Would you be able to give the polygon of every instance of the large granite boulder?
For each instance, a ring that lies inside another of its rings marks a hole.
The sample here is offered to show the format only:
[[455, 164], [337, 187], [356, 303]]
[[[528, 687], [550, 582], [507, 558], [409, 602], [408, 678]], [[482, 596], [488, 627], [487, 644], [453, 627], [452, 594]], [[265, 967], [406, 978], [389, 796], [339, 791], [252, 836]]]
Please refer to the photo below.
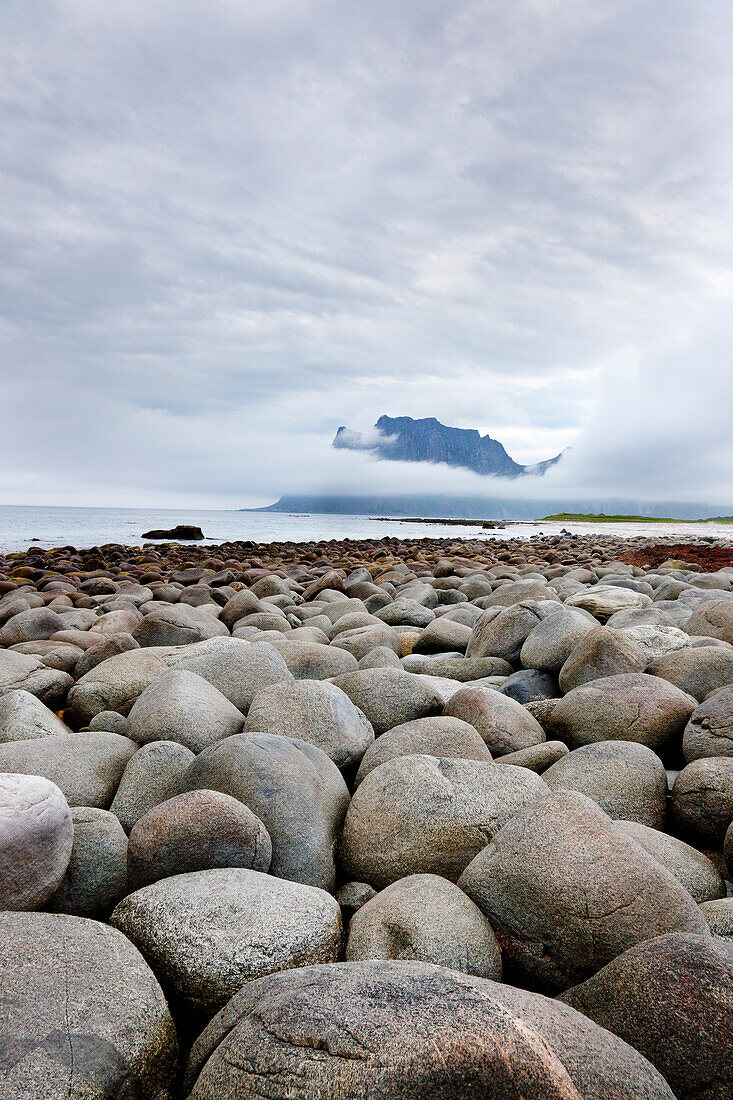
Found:
[[248, 642], [240, 638], [217, 637], [183, 648], [169, 659], [170, 666], [196, 673], [217, 688], [241, 713], [246, 715], [255, 693], [272, 684], [292, 680], [292, 675], [278, 650], [266, 642]]
[[368, 774], [355, 791], [345, 819], [341, 844], [341, 864], [344, 875], [380, 889], [407, 875], [419, 873], [437, 874], [455, 881], [477, 853], [512, 816], [546, 796], [549, 790], [539, 776], [526, 769], [474, 760], [413, 755], [392, 758]]
[[187, 772], [184, 783], [187, 789], [203, 789], [220, 791], [240, 800], [262, 821], [272, 841], [270, 874], [332, 891], [336, 882], [336, 853], [349, 798], [348, 790], [339, 769], [320, 748], [297, 739], [261, 733], [242, 733], [213, 745], [198, 756]]
[[365, 668], [335, 677], [333, 682], [343, 690], [357, 707], [365, 714], [377, 736], [389, 729], [406, 722], [440, 713], [443, 705], [442, 697], [437, 689], [425, 681], [423, 677], [394, 668]]
[[613, 819], [635, 821], [656, 829], [663, 829], [665, 819], [667, 788], [667, 775], [661, 760], [652, 750], [635, 742], [623, 741], [605, 741], [582, 746], [571, 752], [542, 772], [542, 778], [553, 791], [563, 788], [579, 791], [593, 800]]
[[95, 921], [65, 914], [0, 912], [0, 970], [3, 990], [2, 1071], [0, 1078], [0, 1100], [172, 1100], [176, 1077], [177, 1047], [175, 1027], [159, 984], [137, 949], [120, 932]]
[[374, 959], [415, 960], [432, 963], [478, 976], [501, 981], [501, 952], [491, 926], [476, 905], [456, 886], [443, 877], [430, 874], [418, 874], [405, 877], [387, 887], [358, 909], [351, 920], [345, 958], [350, 961]]
[[703, 933], [707, 927], [696, 903], [676, 878], [635, 842], [624, 837], [605, 813], [592, 801], [577, 791], [556, 791], [511, 819], [467, 867], [458, 884], [480, 907], [498, 935], [508, 976], [555, 993], [587, 978], [634, 943], [671, 931]]
[[706, 757], [733, 756], [733, 684], [717, 690], [696, 708], [685, 727], [682, 746], [685, 759], [689, 762]]
[[680, 1100], [728, 1100], [733, 1094], [733, 1061], [731, 1057], [731, 1040], [733, 1036], [733, 949], [712, 937], [677, 933], [660, 936], [631, 947], [586, 981], [567, 991], [561, 999], [634, 1047], [659, 1069]]
[[452, 695], [445, 708], [445, 714], [462, 720], [473, 726], [483, 739], [493, 756], [500, 756], [541, 743], [545, 740], [545, 734], [539, 723], [522, 705], [506, 695], [487, 687], [466, 685]]
[[672, 874], [677, 878], [698, 904], [726, 896], [725, 881], [719, 869], [707, 855], [676, 837], [634, 821], [617, 820], [615, 825], [622, 833], [640, 845]]
[[105, 731], [90, 731], [85, 733], [51, 735], [43, 738], [0, 744], [0, 770], [44, 777], [58, 785], [70, 806], [91, 806], [105, 809], [109, 808], [127, 763], [139, 747], [127, 737]]
[[211, 1017], [247, 982], [279, 970], [337, 960], [341, 945], [341, 912], [334, 898], [322, 890], [239, 867], [199, 871], [161, 880], [128, 895], [114, 910], [110, 923], [121, 931], [140, 949], [167, 990], [196, 1013]]
[[0, 743], [19, 740], [26, 740], [58, 734], [65, 734], [71, 731], [56, 715], [35, 696], [24, 690], [18, 689], [0, 696]]
[[47, 906], [53, 911], [102, 920], [106, 920], [114, 907], [127, 891], [127, 837], [117, 817], [109, 811], [90, 807], [77, 807], [71, 811], [73, 826], [73, 847], [65, 875]]
[[365, 752], [355, 778], [355, 785], [359, 784], [368, 774], [381, 764], [396, 757], [408, 755], [425, 755], [448, 758], [460, 758], [492, 762], [492, 756], [488, 747], [475, 728], [468, 723], [450, 716], [435, 716], [411, 721], [394, 727], [379, 737]]
[[52, 782], [40, 776], [0, 772], [0, 910], [31, 910], [41, 908], [53, 894], [64, 877], [71, 856], [74, 832], [70, 809], [60, 789]]
[[169, 740], [175, 741], [197, 753], [215, 742], [242, 731], [244, 716], [219, 690], [198, 674], [182, 669], [171, 669], [149, 686], [136, 700], [128, 716], [127, 735], [140, 744]]
[[310, 1094], [322, 1100], [460, 1100], [488, 1097], [500, 1100], [672, 1100], [673, 1094], [659, 1073], [633, 1049], [566, 1006], [534, 994], [422, 962], [370, 961], [311, 967], [270, 976], [243, 987], [197, 1039], [192, 1050], [184, 1084], [189, 1100], [237, 1100], [249, 1094], [281, 1100], [303, 1095], [304, 1081]]
[[678, 828], [681, 832], [719, 844], [723, 839], [729, 826], [733, 820], [733, 756], [720, 757], [707, 757], [690, 762], [676, 777], [671, 795], [673, 814]]
[[240, 801], [218, 791], [195, 790], [180, 794], [154, 807], [137, 820], [130, 834], [127, 855], [130, 889], [135, 890], [164, 878], [185, 873], [223, 867], [242, 867], [266, 873], [271, 863], [272, 849], [270, 838], [262, 822]]
[[369, 745], [374, 744], [374, 731], [366, 716], [336, 684], [325, 681], [288, 681], [270, 686], [257, 693], [251, 704], [246, 721], [245, 730], [294, 737], [318, 746], [341, 768], [357, 767]]
[[109, 810], [118, 817], [126, 833], [130, 831], [138, 819], [155, 806], [182, 792], [184, 776], [196, 757], [192, 751], [175, 741], [157, 741], [145, 745], [128, 760]]
[[168, 670], [157, 655], [144, 649], [135, 649], [118, 654], [97, 665], [78, 680], [69, 692], [66, 720], [76, 727], [87, 725], [94, 715], [103, 711], [115, 711], [127, 716], [141, 693]]
[[695, 706], [695, 699], [655, 676], [639, 673], [605, 677], [573, 689], [553, 705], [546, 728], [556, 737], [574, 747], [602, 741], [619, 740], [636, 742], [656, 750], [679, 738]]
[[562, 692], [566, 693], [586, 683], [606, 677], [644, 672], [648, 661], [647, 653], [624, 631], [604, 626], [599, 626], [586, 632], [572, 649], [559, 670], [559, 685]]

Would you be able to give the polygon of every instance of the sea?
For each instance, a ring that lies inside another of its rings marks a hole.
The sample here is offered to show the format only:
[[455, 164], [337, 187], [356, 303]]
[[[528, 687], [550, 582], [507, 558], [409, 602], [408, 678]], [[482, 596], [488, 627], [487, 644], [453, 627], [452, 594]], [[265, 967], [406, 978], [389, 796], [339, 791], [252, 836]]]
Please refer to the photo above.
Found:
[[225, 510], [131, 509], [34, 506], [0, 506], [0, 553], [24, 551], [33, 546], [48, 548], [70, 545], [80, 549], [110, 543], [139, 546], [146, 542], [142, 533], [151, 529], [168, 529], [182, 523], [200, 526], [206, 537], [201, 545], [240, 540], [262, 543], [281, 542], [317, 542], [321, 540], [444, 537], [454, 539], [485, 540], [528, 537], [534, 534], [556, 534], [563, 530], [580, 534], [612, 534], [617, 536], [690, 537], [702, 536], [729, 539], [733, 536], [733, 526], [713, 523], [658, 522], [650, 523], [582, 523], [547, 521], [507, 521], [503, 529], [491, 530], [472, 525], [413, 522], [399, 518], [372, 517], [361, 515], [313, 514]]

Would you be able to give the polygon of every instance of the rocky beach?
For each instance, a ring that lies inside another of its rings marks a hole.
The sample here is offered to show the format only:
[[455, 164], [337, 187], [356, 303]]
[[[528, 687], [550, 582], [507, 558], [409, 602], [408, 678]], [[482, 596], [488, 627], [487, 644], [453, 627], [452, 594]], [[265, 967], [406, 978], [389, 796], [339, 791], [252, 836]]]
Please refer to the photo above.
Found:
[[0, 556], [0, 950], [3, 980], [0, 1100], [294, 1100], [514, 1100], [731, 1100], [733, 1089], [733, 541], [692, 532], [689, 537], [528, 534], [526, 538], [383, 538], [330, 541], [34, 548]]

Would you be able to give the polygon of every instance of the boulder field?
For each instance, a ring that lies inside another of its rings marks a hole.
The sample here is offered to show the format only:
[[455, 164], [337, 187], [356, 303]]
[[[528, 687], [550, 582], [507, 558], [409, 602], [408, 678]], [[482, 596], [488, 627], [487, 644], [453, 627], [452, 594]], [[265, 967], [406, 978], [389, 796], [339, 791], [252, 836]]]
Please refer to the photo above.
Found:
[[520, 540], [400, 539], [307, 543], [33, 549], [0, 558], [0, 1100], [236, 1100], [245, 1096], [278, 1100], [733, 1100], [733, 548], [710, 539], [666, 542], [564, 533]]

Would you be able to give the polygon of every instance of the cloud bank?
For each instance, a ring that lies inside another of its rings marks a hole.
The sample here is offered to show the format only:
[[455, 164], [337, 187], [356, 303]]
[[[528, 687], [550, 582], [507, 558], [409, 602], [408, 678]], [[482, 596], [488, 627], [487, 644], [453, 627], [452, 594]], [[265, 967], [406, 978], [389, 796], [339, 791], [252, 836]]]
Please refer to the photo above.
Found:
[[531, 463], [573, 445], [570, 454], [543, 478], [522, 478], [521, 496], [596, 495], [733, 502], [730, 429], [733, 272], [733, 8], [724, 0], [539, 0], [299, 1], [135, 0], [115, 6], [82, 0], [9, 0], [0, 32], [3, 202], [0, 215], [2, 421], [0, 502], [228, 506], [267, 504], [283, 493], [448, 492], [458, 495], [511, 496], [517, 486], [455, 470], [383, 462], [328, 447], [340, 423], [366, 430], [381, 414], [427, 416], [494, 435], [517, 461]]

